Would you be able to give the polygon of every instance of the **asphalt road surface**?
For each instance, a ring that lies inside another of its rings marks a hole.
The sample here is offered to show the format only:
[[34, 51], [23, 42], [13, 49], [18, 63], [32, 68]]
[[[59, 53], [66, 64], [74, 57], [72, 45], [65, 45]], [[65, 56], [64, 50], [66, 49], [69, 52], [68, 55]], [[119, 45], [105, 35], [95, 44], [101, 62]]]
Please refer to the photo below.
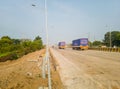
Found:
[[54, 57], [58, 64], [58, 68], [60, 75], [62, 81], [64, 85], [67, 89], [120, 89], [120, 53], [111, 52], [95, 51], [89, 50], [81, 51], [69, 49], [55, 49], [51, 48], [51, 51], [54, 56]]

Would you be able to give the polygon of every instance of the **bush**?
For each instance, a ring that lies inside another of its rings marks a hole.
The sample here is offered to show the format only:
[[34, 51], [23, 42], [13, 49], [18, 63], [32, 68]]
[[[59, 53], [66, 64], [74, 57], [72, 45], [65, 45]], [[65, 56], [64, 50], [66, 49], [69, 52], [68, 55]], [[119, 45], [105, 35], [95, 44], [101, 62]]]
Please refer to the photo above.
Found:
[[16, 52], [12, 52], [10, 55], [10, 60], [14, 60], [20, 57], [18, 55]]
[[18, 56], [16, 52], [11, 52], [13, 53], [8, 53], [8, 54], [0, 57], [0, 62], [3, 62], [9, 60], [14, 60], [18, 58]]
[[0, 61], [13, 60], [18, 59], [16, 58], [22, 57], [22, 56], [27, 54], [31, 52], [33, 52], [37, 50], [41, 50], [39, 49], [43, 48], [43, 45], [41, 37], [38, 36], [32, 41], [28, 39], [11, 39], [11, 38], [7, 36], [3, 36], [0, 40]]

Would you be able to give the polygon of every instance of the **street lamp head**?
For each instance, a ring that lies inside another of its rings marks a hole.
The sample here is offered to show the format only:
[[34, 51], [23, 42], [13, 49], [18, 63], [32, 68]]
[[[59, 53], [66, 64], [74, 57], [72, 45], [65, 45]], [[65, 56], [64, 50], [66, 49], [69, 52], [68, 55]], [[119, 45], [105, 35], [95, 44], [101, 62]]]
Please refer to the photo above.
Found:
[[34, 7], [37, 5], [33, 4], [31, 5]]

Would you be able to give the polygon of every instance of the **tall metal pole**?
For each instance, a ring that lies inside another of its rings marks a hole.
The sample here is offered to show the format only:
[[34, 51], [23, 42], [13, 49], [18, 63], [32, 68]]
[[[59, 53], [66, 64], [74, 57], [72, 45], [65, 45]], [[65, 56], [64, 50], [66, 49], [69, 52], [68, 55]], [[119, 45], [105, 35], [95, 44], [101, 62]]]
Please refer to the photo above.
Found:
[[46, 36], [46, 52], [48, 52], [48, 24], [47, 11], [47, 0], [45, 0], [45, 24]]
[[51, 84], [51, 77], [50, 70], [50, 66], [49, 53], [49, 48], [48, 44], [49, 46], [48, 41], [48, 24], [47, 11], [47, 0], [45, 0], [45, 22], [46, 36], [46, 59], [47, 63], [48, 75], [48, 88], [51, 89], [52, 89]]
[[45, 56], [43, 60], [42, 75], [42, 76], [45, 80], [46, 76], [46, 69], [45, 71], [46, 67], [46, 62], [48, 58], [47, 59], [48, 55], [48, 30], [47, 25], [48, 27], [47, 22], [48, 24], [47, 19], [47, 3], [46, 5], [47, 1], [45, 0], [44, 4], [45, 14], [44, 12], [45, 16], [45, 25], [46, 37], [46, 51]]
[[[45, 23], [46, 37], [46, 54], [44, 58], [43, 59], [42, 72], [42, 76], [45, 80], [46, 76], [45, 69], [46, 66], [45, 65], [47, 62], [48, 75], [48, 88], [51, 89], [52, 89], [51, 84], [51, 80], [50, 67], [49, 53], [49, 48], [48, 44], [49, 46], [48, 41], [48, 23], [47, 19], [48, 21], [47, 14], [47, 0], [45, 0]], [[32, 6], [37, 6], [33, 4], [32, 4]]]

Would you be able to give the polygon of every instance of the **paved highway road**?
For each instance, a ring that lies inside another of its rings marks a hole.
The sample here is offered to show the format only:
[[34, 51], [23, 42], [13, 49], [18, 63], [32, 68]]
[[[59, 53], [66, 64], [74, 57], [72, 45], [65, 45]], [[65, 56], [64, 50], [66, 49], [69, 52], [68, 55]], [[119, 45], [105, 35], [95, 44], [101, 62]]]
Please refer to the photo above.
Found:
[[97, 51], [88, 50], [84, 51], [81, 51], [69, 49], [62, 50], [64, 49], [52, 49], [51, 47], [51, 51], [54, 55], [54, 57], [58, 63], [59, 67], [59, 71], [61, 78], [63, 82], [63, 83], [67, 89], [120, 89], [120, 53], [109, 52]]

